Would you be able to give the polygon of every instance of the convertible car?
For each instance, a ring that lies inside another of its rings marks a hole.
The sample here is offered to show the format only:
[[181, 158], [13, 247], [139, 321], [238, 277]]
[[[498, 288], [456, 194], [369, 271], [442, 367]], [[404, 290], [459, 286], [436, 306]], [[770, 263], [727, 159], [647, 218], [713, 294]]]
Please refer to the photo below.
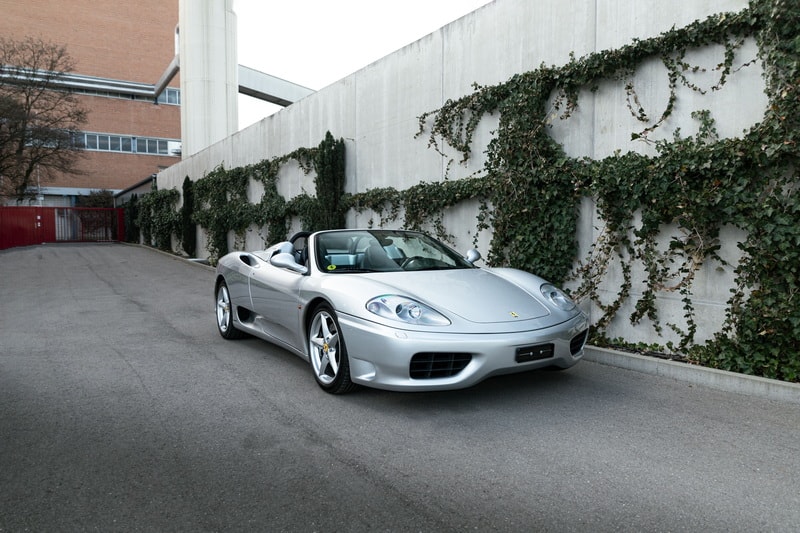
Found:
[[480, 268], [474, 265], [481, 255], [472, 249], [463, 257], [427, 234], [412, 231], [362, 229], [296, 233], [291, 239], [261, 251], [229, 253], [220, 259], [215, 273], [216, 322], [223, 339], [236, 339], [248, 334], [270, 341], [308, 360], [318, 385], [329, 393], [345, 393], [359, 385], [392, 390], [443, 390], [469, 387], [491, 376], [544, 368], [567, 369], [581, 360], [588, 332], [588, 318], [559, 288], [532, 274], [511, 268]]

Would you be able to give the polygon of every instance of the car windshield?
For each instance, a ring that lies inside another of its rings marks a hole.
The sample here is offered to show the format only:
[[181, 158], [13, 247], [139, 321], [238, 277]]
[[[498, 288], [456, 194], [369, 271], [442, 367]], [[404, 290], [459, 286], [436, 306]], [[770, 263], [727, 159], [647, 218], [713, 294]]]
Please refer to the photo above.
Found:
[[440, 242], [422, 233], [393, 230], [345, 230], [320, 233], [315, 238], [315, 255], [318, 268], [323, 272], [338, 273], [390, 272], [474, 268], [474, 266], [454, 251]]

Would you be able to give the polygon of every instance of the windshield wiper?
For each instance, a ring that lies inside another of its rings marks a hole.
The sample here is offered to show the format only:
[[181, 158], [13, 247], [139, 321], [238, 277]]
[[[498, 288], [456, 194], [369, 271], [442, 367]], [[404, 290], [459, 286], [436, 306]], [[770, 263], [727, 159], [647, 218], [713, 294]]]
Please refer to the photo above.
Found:
[[332, 270], [327, 270], [327, 272], [335, 274], [340, 273], [364, 273], [387, 272], [379, 270], [368, 269], [353, 267], [338, 267]]
[[407, 272], [426, 271], [452, 270], [458, 269], [462, 269], [471, 268], [471, 267], [451, 265], [446, 266], [431, 266], [406, 270]]

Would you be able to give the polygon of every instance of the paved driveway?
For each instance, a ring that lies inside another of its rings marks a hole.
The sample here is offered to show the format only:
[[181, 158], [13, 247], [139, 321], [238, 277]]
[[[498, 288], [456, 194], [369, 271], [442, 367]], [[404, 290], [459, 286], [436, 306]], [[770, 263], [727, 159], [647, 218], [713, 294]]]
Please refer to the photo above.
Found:
[[49, 245], [0, 251], [0, 531], [626, 531], [796, 531], [800, 520], [800, 410], [797, 405], [733, 394], [586, 361], [565, 372], [545, 372], [496, 378], [466, 391], [405, 394], [365, 389], [345, 397], [332, 397], [319, 390], [302, 359], [255, 339], [231, 342], [220, 339], [213, 320], [212, 271], [148, 249], [122, 245]]

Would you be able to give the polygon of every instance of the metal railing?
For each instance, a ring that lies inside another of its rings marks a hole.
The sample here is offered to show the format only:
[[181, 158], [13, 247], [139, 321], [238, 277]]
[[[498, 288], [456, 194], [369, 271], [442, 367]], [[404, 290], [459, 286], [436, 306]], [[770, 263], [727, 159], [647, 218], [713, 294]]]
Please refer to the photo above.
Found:
[[55, 208], [55, 242], [110, 242], [120, 240], [118, 218], [116, 209], [95, 208]]

